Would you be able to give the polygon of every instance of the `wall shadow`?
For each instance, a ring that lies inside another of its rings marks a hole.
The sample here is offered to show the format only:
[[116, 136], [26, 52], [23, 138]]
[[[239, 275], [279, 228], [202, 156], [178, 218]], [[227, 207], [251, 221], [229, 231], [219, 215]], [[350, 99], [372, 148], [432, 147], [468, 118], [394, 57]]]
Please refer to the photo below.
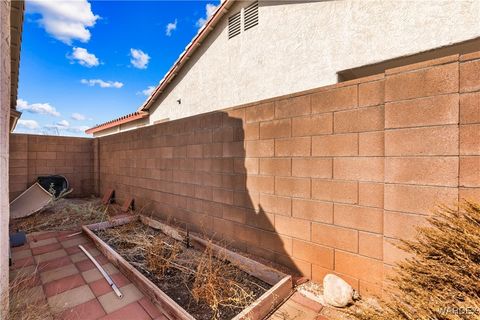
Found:
[[275, 213], [266, 212], [259, 197], [274, 195], [274, 176], [259, 175], [260, 158], [256, 156], [263, 151], [258, 149], [247, 152], [246, 145], [249, 139], [253, 139], [250, 132], [245, 132], [245, 107], [230, 111], [214, 112], [159, 124], [113, 135], [99, 138], [100, 172], [100, 192], [113, 187], [119, 202], [131, 195], [135, 198], [137, 208], [167, 222], [214, 239], [229, 248], [252, 255], [262, 262], [272, 262], [287, 267], [292, 275], [299, 275], [300, 271], [292, 260], [292, 239], [276, 232], [275, 223]]

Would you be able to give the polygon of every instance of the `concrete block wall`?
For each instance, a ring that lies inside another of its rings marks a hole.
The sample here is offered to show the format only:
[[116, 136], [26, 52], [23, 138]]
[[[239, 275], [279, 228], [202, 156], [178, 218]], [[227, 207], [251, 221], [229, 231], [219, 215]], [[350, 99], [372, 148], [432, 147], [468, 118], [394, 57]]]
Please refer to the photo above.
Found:
[[12, 200], [35, 182], [38, 176], [59, 174], [57, 175], [63, 175], [68, 179], [70, 186], [74, 189], [71, 196], [82, 197], [89, 196], [95, 194], [94, 186], [93, 165], [93, 139], [85, 138], [17, 134], [10, 135], [10, 161], [9, 165], [10, 189], [10, 199]]
[[460, 58], [460, 79], [459, 83], [460, 87], [460, 116], [459, 139], [460, 156], [459, 163], [460, 168], [459, 177], [459, 195], [463, 198], [480, 199], [480, 53], [474, 53], [469, 55], [465, 55]]
[[15, 135], [11, 136], [10, 189], [12, 196], [22, 191], [40, 174], [66, 174], [76, 191], [75, 195], [101, 194], [108, 188], [115, 188], [118, 203], [131, 195], [135, 198], [137, 210], [174, 220], [183, 226], [225, 240], [226, 244], [290, 267], [319, 282], [327, 272], [335, 272], [364, 294], [381, 293], [385, 279], [395, 262], [407, 256], [393, 245], [401, 238], [413, 238], [417, 225], [421, 225], [437, 203], [451, 204], [461, 198], [480, 200], [480, 52], [460, 56], [456, 55], [389, 70], [382, 74], [202, 115], [159, 124], [96, 139]]
[[140, 207], [147, 206], [162, 218], [172, 217], [194, 229], [214, 235], [241, 249], [287, 265], [318, 281], [328, 272], [336, 272], [363, 293], [380, 293], [384, 279], [396, 261], [406, 256], [393, 245], [400, 238], [413, 238], [416, 226], [421, 225], [437, 203], [452, 204], [460, 198], [480, 199], [480, 53], [460, 56], [456, 55], [389, 70], [382, 74], [212, 113], [179, 120], [101, 138], [98, 143], [99, 191], [114, 187], [118, 198], [134, 195]]

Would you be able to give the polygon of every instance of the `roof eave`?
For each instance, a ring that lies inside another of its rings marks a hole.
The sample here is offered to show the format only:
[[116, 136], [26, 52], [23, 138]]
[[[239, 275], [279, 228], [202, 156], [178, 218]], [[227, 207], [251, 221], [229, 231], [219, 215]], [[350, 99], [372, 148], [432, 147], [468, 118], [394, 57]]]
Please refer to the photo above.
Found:
[[18, 91], [19, 68], [20, 60], [20, 55], [22, 36], [25, 5], [23, 0], [17, 1], [11, 1], [10, 18], [10, 46], [11, 80], [10, 107], [12, 110], [16, 110], [16, 103]]
[[87, 134], [91, 134], [99, 132], [131, 122], [146, 118], [150, 115], [148, 114], [150, 113], [141, 111], [130, 115], [122, 117], [116, 119], [85, 130], [86, 135]]
[[150, 109], [155, 101], [191, 56], [201, 44], [203, 40], [207, 37], [227, 11], [236, 0], [225, 0], [220, 5], [220, 6], [214, 14], [208, 21], [201, 31], [199, 32], [181, 55], [167, 73], [155, 90], [138, 110], [139, 111], [146, 111]]

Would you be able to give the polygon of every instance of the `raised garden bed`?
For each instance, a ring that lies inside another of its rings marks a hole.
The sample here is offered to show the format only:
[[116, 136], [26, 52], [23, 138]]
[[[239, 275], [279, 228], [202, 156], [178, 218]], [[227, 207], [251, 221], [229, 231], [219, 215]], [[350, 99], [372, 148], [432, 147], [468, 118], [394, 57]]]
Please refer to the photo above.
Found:
[[[200, 320], [215, 319], [262, 319], [287, 298], [292, 290], [292, 280], [290, 276], [196, 236], [188, 235], [182, 231], [147, 217], [139, 215], [120, 218], [112, 221], [83, 226], [84, 232], [91, 238], [102, 253], [128, 278], [154, 302], [158, 304], [169, 319], [196, 319]], [[128, 233], [127, 240], [123, 239]]]

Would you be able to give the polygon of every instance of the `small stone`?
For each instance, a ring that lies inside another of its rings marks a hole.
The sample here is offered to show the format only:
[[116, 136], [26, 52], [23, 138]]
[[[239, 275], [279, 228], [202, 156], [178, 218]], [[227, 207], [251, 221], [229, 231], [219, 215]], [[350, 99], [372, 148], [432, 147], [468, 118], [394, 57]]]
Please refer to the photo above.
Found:
[[346, 282], [338, 276], [331, 274], [327, 274], [324, 278], [323, 282], [324, 296], [324, 301], [328, 304], [337, 307], [344, 307], [353, 302], [354, 292], [353, 288]]

